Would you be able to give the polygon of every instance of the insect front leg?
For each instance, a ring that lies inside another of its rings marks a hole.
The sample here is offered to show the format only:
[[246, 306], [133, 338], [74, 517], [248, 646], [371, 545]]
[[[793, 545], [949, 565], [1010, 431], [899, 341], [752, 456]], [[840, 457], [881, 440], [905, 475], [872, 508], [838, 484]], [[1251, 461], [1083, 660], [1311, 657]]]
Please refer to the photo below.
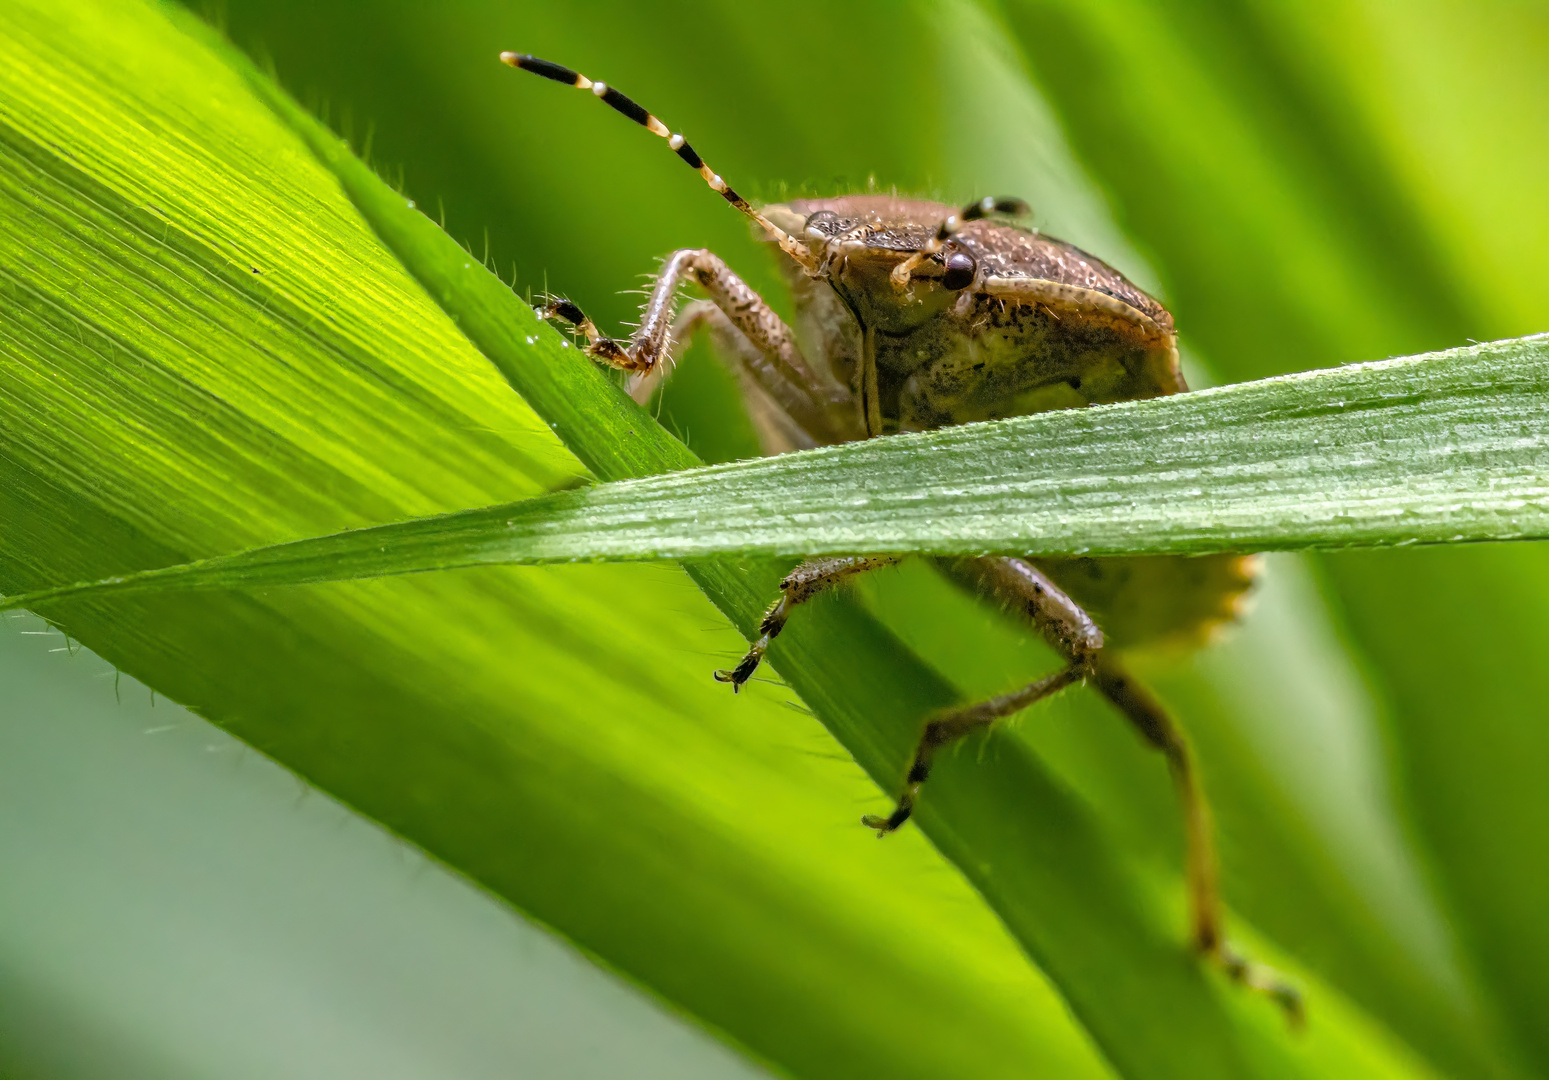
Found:
[[656, 279], [637, 329], [626, 344], [606, 335], [571, 301], [559, 299], [549, 302], [543, 315], [561, 319], [576, 327], [588, 340], [587, 354], [596, 360], [649, 379], [668, 358], [673, 339], [674, 315], [678, 289], [686, 279], [699, 285], [733, 328], [750, 344], [762, 361], [745, 367], [758, 384], [801, 428], [822, 444], [854, 438], [845, 422], [850, 393], [827, 374], [814, 370], [802, 353], [791, 330], [765, 300], [730, 269], [719, 257], [704, 249], [683, 249], [670, 256]]
[[734, 668], [714, 672], [716, 681], [731, 683], [735, 693], [755, 673], [771, 642], [781, 631], [794, 608], [853, 576], [899, 562], [900, 556], [877, 556], [873, 557], [843, 557], [815, 559], [802, 564], [781, 582], [781, 597], [770, 607], [759, 624], [760, 636]]
[[[771, 455], [798, 449], [810, 449], [821, 444], [792, 414], [793, 403], [789, 400], [788, 383], [775, 371], [767, 354], [750, 341], [711, 300], [695, 300], [685, 306], [674, 321], [671, 331], [673, 363], [695, 334], [704, 333], [710, 340], [714, 351], [738, 379], [743, 400], [765, 453]], [[659, 364], [655, 371], [632, 378], [629, 392], [636, 402], [644, 405], [671, 374], [674, 364]], [[776, 386], [787, 391], [787, 400], [776, 400], [764, 386]], [[799, 399], [793, 405], [799, 409], [801, 403]]]

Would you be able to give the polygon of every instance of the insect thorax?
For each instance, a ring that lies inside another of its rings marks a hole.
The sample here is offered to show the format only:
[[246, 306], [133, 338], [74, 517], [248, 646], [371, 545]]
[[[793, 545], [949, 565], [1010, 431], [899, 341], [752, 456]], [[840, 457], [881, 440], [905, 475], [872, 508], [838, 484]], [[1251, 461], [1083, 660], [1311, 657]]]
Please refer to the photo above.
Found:
[[[825, 213], [826, 277], [813, 278], [791, 266], [798, 336], [814, 363], [825, 361], [860, 401], [868, 351], [873, 362], [883, 433], [927, 429], [1066, 408], [1161, 396], [1184, 391], [1171, 319], [1165, 309], [1099, 260], [1068, 244], [999, 222], [973, 221], [952, 237], [950, 249], [971, 255], [976, 273], [968, 287], [948, 291], [930, 271], [900, 290], [889, 273], [926, 243], [949, 207], [864, 196], [794, 203], [766, 210], [797, 232], [810, 214]], [[1097, 619], [1113, 644], [1195, 643], [1238, 615], [1254, 579], [1256, 561], [1239, 555], [1041, 559], [1033, 560]], [[857, 416], [857, 438], [864, 437], [864, 420]]]
[[927, 271], [900, 290], [890, 278], [890, 270], [926, 243], [950, 207], [870, 196], [798, 202], [770, 210], [789, 211], [788, 219], [822, 214], [821, 227], [834, 234], [827, 248], [826, 278], [813, 279], [791, 266], [798, 335], [815, 363], [825, 361], [860, 400], [868, 350], [875, 364], [876, 391], [884, 432], [918, 430], [1064, 408], [1158, 396], [1183, 390], [1170, 318], [1162, 307], [1105, 264], [1074, 247], [1001, 222], [973, 221], [950, 239], [947, 251], [970, 255], [976, 271], [972, 285], [954, 291], [942, 287], [940, 271]]

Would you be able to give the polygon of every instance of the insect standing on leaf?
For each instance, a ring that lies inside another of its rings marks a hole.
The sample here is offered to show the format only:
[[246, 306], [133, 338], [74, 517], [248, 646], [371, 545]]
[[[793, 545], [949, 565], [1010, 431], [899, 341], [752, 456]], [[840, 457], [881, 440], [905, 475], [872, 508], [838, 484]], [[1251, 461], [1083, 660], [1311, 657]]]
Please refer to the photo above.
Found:
[[[507, 51], [503, 63], [589, 92], [655, 134], [776, 246], [794, 298], [794, 330], [713, 252], [699, 248], [673, 252], [656, 278], [637, 330], [626, 342], [607, 337], [573, 302], [557, 298], [542, 311], [584, 335], [591, 358], [631, 373], [631, 393], [642, 403], [671, 368], [673, 350], [702, 327], [735, 369], [766, 451], [780, 452], [958, 424], [1184, 392], [1173, 322], [1168, 310], [1098, 258], [1014, 222], [1028, 212], [1021, 199], [988, 197], [962, 208], [875, 194], [799, 200], [755, 209], [710, 168], [688, 142], [620, 91], [558, 64]], [[1064, 660], [1063, 668], [1000, 697], [937, 714], [926, 723], [893, 812], [862, 819], [882, 836], [906, 822], [940, 750], [1075, 683], [1092, 685], [1166, 758], [1182, 803], [1186, 837], [1186, 875], [1193, 946], [1235, 979], [1276, 999], [1296, 1022], [1303, 1012], [1299, 994], [1271, 970], [1241, 958], [1225, 941], [1209, 812], [1184, 735], [1157, 699], [1128, 673], [1115, 650], [1167, 640], [1201, 639], [1237, 615], [1255, 574], [1251, 556], [1100, 558], [971, 557], [936, 560], [946, 575], [1024, 617]], [[754, 674], [771, 642], [800, 605], [851, 577], [900, 561], [897, 555], [811, 559], [788, 576], [744, 659], [714, 677], [738, 689]], [[676, 312], [679, 288], [690, 282], [708, 295]]]

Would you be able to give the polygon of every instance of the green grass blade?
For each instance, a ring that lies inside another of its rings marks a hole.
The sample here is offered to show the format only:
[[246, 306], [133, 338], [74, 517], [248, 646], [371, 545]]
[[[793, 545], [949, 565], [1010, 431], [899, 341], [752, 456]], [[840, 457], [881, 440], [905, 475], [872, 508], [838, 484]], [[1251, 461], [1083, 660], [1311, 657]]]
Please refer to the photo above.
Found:
[[[1028, 1066], [1087, 1077], [1108, 1073], [1087, 1039], [973, 892], [915, 835], [883, 847], [850, 820], [877, 799], [874, 787], [780, 691], [759, 687], [730, 706], [707, 670], [742, 644], [682, 576], [651, 567], [491, 572], [279, 596], [62, 606], [53, 614], [76, 638], [560, 931], [604, 961], [789, 1071], [806, 1075], [1020, 1075]], [[518, 499], [574, 479], [581, 466], [373, 238], [327, 172], [212, 53], [153, 5], [9, 4], [0, 15], [0, 309], [0, 586], [9, 591], [61, 573], [93, 573], [481, 502]], [[648, 627], [650, 656], [631, 644]]]
[[499, 563], [686, 558], [725, 554], [954, 553], [994, 551], [1057, 555], [1219, 551], [1549, 537], [1549, 336], [1332, 370], [1081, 412], [1062, 412], [696, 470], [416, 521], [397, 523], [7, 600], [0, 609], [91, 591], [302, 584]]

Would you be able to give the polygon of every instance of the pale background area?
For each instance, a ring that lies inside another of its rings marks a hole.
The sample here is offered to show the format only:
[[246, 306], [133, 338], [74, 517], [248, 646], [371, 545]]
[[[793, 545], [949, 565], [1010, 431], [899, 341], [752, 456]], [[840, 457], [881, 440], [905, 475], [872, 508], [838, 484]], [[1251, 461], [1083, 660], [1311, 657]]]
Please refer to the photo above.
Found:
[[748, 1078], [767, 1075], [716, 1040], [514, 912], [206, 722], [122, 675], [104, 661], [27, 613], [6, 613], [0, 620], [0, 1074], [7, 1078], [369, 1078], [598, 1077]]

